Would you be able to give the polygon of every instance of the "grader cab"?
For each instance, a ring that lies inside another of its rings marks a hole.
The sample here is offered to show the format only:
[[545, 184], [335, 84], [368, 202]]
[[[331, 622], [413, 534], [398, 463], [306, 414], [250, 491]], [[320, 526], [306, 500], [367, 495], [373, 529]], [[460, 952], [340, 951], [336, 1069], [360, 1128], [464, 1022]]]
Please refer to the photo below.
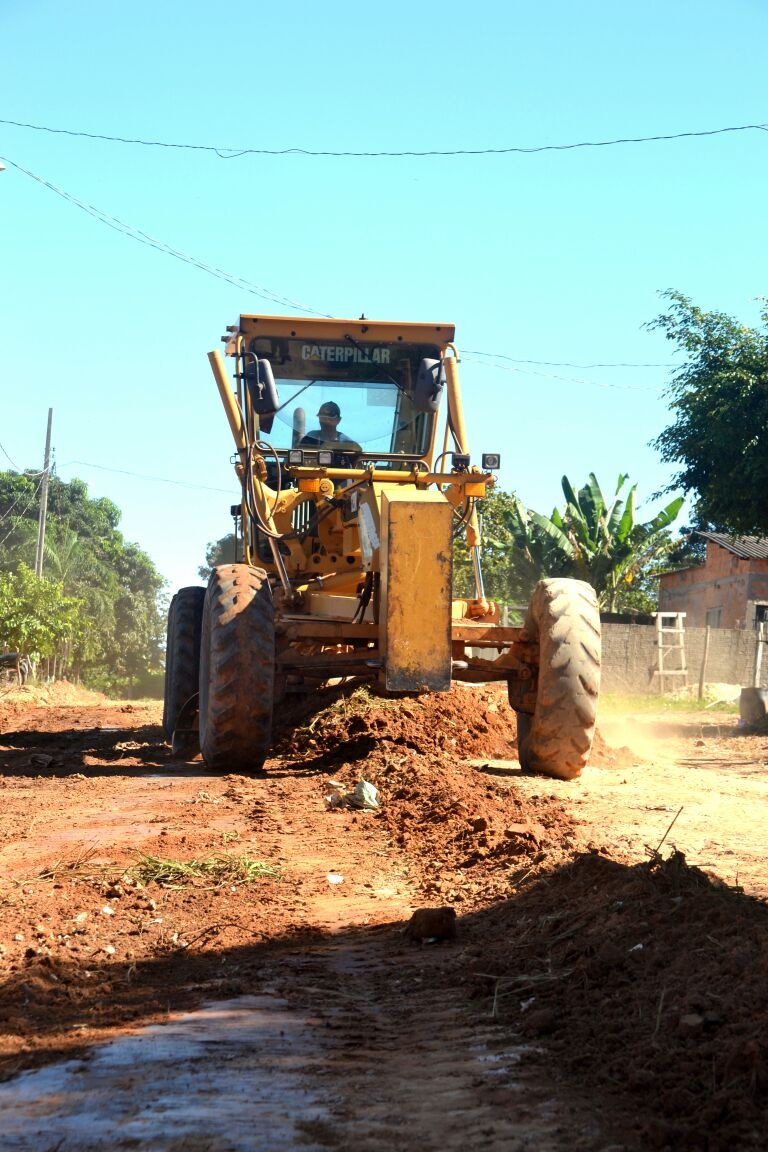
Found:
[[[519, 759], [525, 768], [563, 778], [578, 776], [589, 755], [594, 730], [600, 667], [599, 615], [591, 586], [573, 580], [544, 580], [535, 588], [524, 627], [502, 627], [498, 605], [485, 597], [477, 504], [491, 488], [500, 460], [495, 452], [473, 461], [466, 436], [453, 325], [243, 315], [223, 339], [234, 366], [234, 389], [219, 351], [208, 355], [232, 434], [241, 499], [235, 509], [241, 561], [215, 567], [207, 587], [182, 588], [174, 597], [169, 612], [164, 727], [178, 752], [198, 747], [213, 770], [259, 771], [270, 751], [273, 712], [288, 693], [309, 693], [331, 680], [372, 681], [388, 693], [446, 692], [453, 681], [506, 681], [510, 705], [517, 711]], [[452, 597], [453, 544], [463, 534], [471, 557], [474, 588], [471, 598]]]

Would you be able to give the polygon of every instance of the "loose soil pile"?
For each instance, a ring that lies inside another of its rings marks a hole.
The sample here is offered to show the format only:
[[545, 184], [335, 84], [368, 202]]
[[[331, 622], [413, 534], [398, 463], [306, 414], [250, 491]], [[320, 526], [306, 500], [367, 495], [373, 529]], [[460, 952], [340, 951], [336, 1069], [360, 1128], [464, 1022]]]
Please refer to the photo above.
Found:
[[[663, 844], [639, 860], [619, 851], [610, 833], [591, 839], [548, 780], [524, 788], [514, 758], [514, 715], [498, 689], [456, 687], [447, 695], [386, 701], [361, 690], [318, 700], [314, 712], [287, 711], [265, 778], [210, 777], [201, 765], [174, 764], [160, 732], [156, 705], [0, 706], [0, 797], [4, 812], [0, 845], [0, 1067], [6, 1075], [81, 1047], [111, 1030], [158, 1018], [201, 997], [259, 990], [265, 972], [312, 949], [327, 931], [354, 922], [410, 967], [422, 951], [400, 933], [412, 907], [452, 905], [458, 913], [457, 941], [429, 950], [429, 986], [527, 1039], [563, 1084], [594, 1097], [596, 1111], [617, 1117], [625, 1149], [764, 1149], [768, 1140], [768, 912], [764, 904], [686, 862], [682, 854]], [[142, 855], [166, 859], [255, 858], [277, 871], [248, 884], [240, 875], [183, 882], [149, 879], [136, 867]], [[327, 796], [353, 788], [362, 778], [378, 788], [380, 807], [375, 813], [329, 808]], [[94, 844], [77, 832], [100, 799], [111, 807], [110, 821]], [[620, 772], [633, 755], [597, 740], [594, 762]], [[330, 894], [334, 867], [343, 876], [331, 907]]]

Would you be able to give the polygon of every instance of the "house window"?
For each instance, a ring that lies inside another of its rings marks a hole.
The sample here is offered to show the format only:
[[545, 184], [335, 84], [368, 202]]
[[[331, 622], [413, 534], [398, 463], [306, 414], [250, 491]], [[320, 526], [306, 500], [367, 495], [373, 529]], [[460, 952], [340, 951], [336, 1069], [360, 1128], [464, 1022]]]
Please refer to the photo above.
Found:
[[768, 603], [755, 603], [755, 611], [754, 626], [756, 629], [760, 629], [761, 625], [768, 623]]
[[708, 609], [706, 612], [706, 625], [710, 627], [720, 627], [722, 608], [720, 607]]

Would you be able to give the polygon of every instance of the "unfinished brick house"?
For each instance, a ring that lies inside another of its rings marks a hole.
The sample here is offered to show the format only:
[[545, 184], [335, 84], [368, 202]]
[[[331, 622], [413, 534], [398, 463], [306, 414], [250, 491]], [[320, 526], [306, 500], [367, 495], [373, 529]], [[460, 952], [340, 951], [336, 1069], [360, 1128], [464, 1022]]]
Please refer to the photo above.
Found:
[[707, 626], [726, 628], [753, 628], [768, 620], [768, 538], [737, 536], [711, 532], [698, 532], [707, 542], [705, 564], [660, 575], [659, 611], [667, 613], [686, 613], [685, 627]]

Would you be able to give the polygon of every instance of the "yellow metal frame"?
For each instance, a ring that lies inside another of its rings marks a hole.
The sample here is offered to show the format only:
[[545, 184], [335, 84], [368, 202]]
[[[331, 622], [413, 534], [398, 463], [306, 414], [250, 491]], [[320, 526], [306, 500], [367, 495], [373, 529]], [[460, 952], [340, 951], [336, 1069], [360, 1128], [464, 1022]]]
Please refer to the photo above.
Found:
[[[502, 648], [493, 661], [479, 660], [488, 676], [500, 678], [521, 662], [511, 654], [522, 630], [498, 629], [498, 607], [484, 599], [451, 600], [453, 512], [469, 498], [483, 497], [496, 478], [475, 468], [462, 472], [433, 469], [439, 421], [433, 418], [429, 448], [416, 464], [393, 470], [366, 463], [359, 467], [283, 466], [296, 486], [276, 492], [267, 485], [265, 458], [252, 446], [258, 438], [258, 420], [253, 429], [242, 384], [246, 349], [258, 337], [334, 341], [348, 337], [363, 343], [428, 344], [438, 349], [445, 367], [447, 411], [441, 457], [447, 457], [452, 436], [459, 453], [468, 453], [468, 440], [461, 398], [454, 325], [243, 314], [224, 340], [227, 354], [237, 358], [238, 389], [233, 393], [219, 352], [208, 355], [236, 448], [238, 477], [249, 477], [251, 508], [282, 544], [271, 544], [273, 563], [254, 553], [250, 531], [244, 531], [247, 563], [274, 571], [283, 585], [275, 589], [279, 624], [278, 662], [295, 673], [325, 675], [328, 668], [377, 670], [384, 684], [393, 691], [449, 687], [453, 663], [464, 656], [466, 646]], [[309, 501], [318, 517], [313, 533], [302, 542], [292, 532], [294, 513]], [[479, 525], [474, 510], [467, 524], [467, 544], [479, 554]], [[365, 612], [361, 598], [364, 582], [372, 578], [378, 582]], [[243, 500], [243, 524], [248, 526], [250, 513]], [[360, 516], [365, 515], [365, 532], [360, 528]], [[351, 499], [358, 511], [350, 516]]]
[[370, 342], [377, 339], [383, 342], [431, 343], [440, 347], [444, 352], [454, 342], [455, 326], [451, 324], [430, 324], [406, 322], [376, 321], [363, 318], [356, 320], [351, 319], [268, 316], [252, 314], [241, 314], [238, 328], [225, 338], [227, 355], [233, 355], [237, 350], [237, 341], [240, 337], [248, 342], [260, 336], [266, 336], [317, 339], [342, 339], [348, 334], [361, 341]]

